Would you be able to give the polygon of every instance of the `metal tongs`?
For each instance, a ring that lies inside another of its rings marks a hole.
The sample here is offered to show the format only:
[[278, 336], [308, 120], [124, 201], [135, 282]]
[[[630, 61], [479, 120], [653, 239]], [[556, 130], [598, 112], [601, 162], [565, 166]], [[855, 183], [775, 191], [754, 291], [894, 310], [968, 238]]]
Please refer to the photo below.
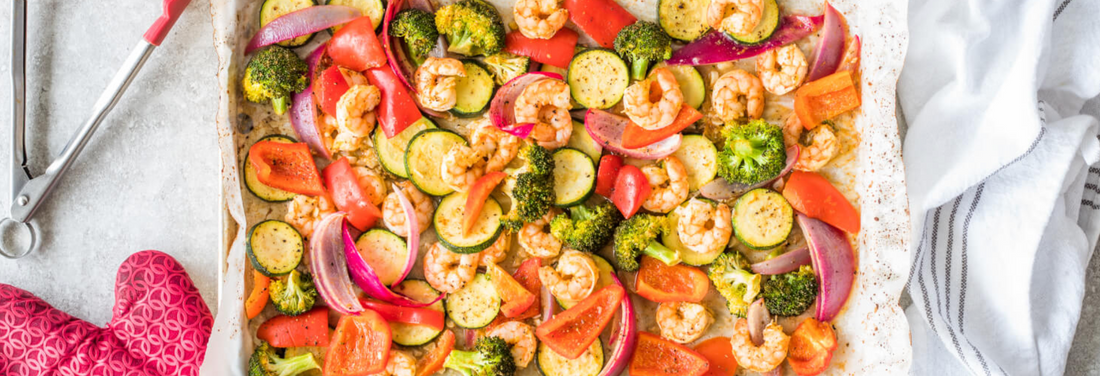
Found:
[[12, 201], [9, 218], [0, 219], [0, 227], [22, 224], [30, 235], [28, 243], [20, 249], [8, 249], [7, 241], [0, 243], [0, 256], [12, 259], [20, 258], [34, 252], [40, 243], [40, 232], [32, 220], [34, 216], [88, 142], [95, 131], [118, 101], [155, 48], [158, 47], [191, 0], [164, 0], [162, 14], [153, 24], [127, 58], [94, 105], [93, 113], [73, 136], [60, 154], [49, 165], [44, 174], [34, 177], [28, 168], [25, 141], [25, 57], [27, 8], [25, 0], [12, 0], [12, 59], [11, 63], [12, 85], [12, 117], [13, 121], [11, 175]]

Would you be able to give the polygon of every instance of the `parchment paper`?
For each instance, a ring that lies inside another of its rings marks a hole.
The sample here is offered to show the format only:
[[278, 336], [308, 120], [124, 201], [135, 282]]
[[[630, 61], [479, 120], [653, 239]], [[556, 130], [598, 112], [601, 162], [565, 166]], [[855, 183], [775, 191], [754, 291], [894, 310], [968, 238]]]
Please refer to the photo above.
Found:
[[[862, 108], [841, 121], [840, 133], [848, 135], [840, 155], [824, 173], [861, 209], [862, 231], [854, 242], [858, 262], [856, 284], [844, 311], [834, 322], [840, 343], [826, 375], [907, 373], [911, 359], [911, 346], [907, 322], [898, 303], [909, 268], [908, 247], [910, 228], [895, 108], [895, 86], [907, 46], [906, 3], [887, 0], [836, 0], [832, 4], [847, 17], [851, 32], [862, 36], [861, 75]], [[247, 58], [242, 51], [257, 28], [259, 0], [211, 0], [215, 43], [219, 59], [218, 81], [221, 95], [217, 123], [221, 155], [224, 216], [220, 224], [225, 234], [220, 256], [219, 310], [201, 374], [208, 375], [244, 375], [253, 340], [242, 305], [251, 282], [244, 274], [248, 268], [244, 248], [246, 225], [266, 217], [281, 218], [286, 204], [266, 204], [243, 192], [239, 176], [242, 148], [268, 133], [293, 134], [287, 118], [273, 115], [269, 106], [246, 103], [237, 87]], [[816, 0], [782, 0], [783, 12], [814, 15], [823, 13], [823, 2]], [[641, 19], [653, 21], [656, 17], [656, 0], [619, 0], [619, 3]], [[721, 303], [712, 308], [721, 315], [710, 333], [720, 335], [733, 325]], [[638, 298], [641, 330], [652, 330], [652, 306]], [[775, 114], [789, 112], [790, 102], [769, 104], [767, 120], [781, 125]], [[492, 0], [508, 23], [512, 0]], [[809, 58], [813, 39], [799, 43]], [[303, 55], [326, 37], [298, 50]], [[785, 365], [784, 374], [794, 374]]]

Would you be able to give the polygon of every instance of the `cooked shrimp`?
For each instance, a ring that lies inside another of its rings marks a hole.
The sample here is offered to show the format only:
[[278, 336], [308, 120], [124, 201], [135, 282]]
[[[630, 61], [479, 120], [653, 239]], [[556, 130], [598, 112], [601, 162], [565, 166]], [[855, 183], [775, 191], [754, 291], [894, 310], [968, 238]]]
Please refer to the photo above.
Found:
[[297, 195], [289, 202], [287, 213], [284, 219], [298, 230], [304, 238], [309, 238], [312, 234], [315, 224], [326, 215], [335, 212], [335, 207], [327, 197], [323, 196], [317, 196]]
[[455, 106], [457, 99], [457, 93], [456, 89], [457, 81], [456, 77], [466, 77], [465, 69], [461, 61], [451, 58], [444, 58], [428, 57], [415, 72], [415, 77], [418, 101], [424, 107], [437, 111], [448, 111]]
[[501, 171], [517, 154], [522, 140], [497, 128], [488, 118], [482, 118], [468, 125], [472, 130], [470, 137], [470, 142], [473, 148], [478, 150], [485, 161], [485, 172]]
[[452, 293], [462, 288], [475, 277], [480, 255], [476, 253], [468, 254], [461, 254], [453, 252], [443, 247], [441, 243], [437, 242], [430, 247], [423, 261], [425, 278], [432, 287], [443, 292]]
[[683, 245], [694, 252], [707, 253], [717, 249], [724, 249], [728, 243], [732, 232], [731, 213], [730, 209], [726, 204], [722, 203], [715, 206], [705, 201], [693, 198], [685, 205], [676, 207], [676, 213], [678, 217], [677, 228], [679, 238]]
[[[434, 204], [431, 198], [419, 190], [408, 179], [397, 183], [399, 188], [405, 195], [412, 205], [415, 213], [420, 233], [426, 231], [431, 225], [431, 218], [434, 211]], [[383, 206], [383, 222], [388, 229], [395, 234], [402, 237], [408, 237], [406, 215], [404, 209], [401, 205], [396, 192], [391, 192], [385, 198]]]
[[738, 364], [753, 372], [767, 372], [780, 365], [786, 356], [790, 339], [783, 331], [782, 327], [774, 322], [770, 323], [764, 330], [764, 343], [760, 346], [756, 346], [751, 340], [746, 319], [739, 319], [735, 324], [734, 331], [731, 336], [732, 352]]
[[569, 17], [568, 11], [560, 6], [557, 0], [517, 0], [513, 7], [514, 19], [522, 35], [532, 39], [550, 39], [560, 29], [564, 26]]
[[667, 68], [658, 68], [649, 77], [644, 80], [633, 83], [625, 90], [623, 101], [624, 107], [624, 112], [634, 123], [643, 128], [652, 130], [664, 127], [672, 123], [681, 109], [683, 102], [683, 94], [675, 77]]
[[511, 353], [518, 368], [523, 368], [527, 366], [533, 358], [538, 344], [535, 334], [534, 329], [529, 325], [519, 321], [510, 321], [492, 328], [485, 335], [492, 337], [499, 337], [507, 343], [511, 345]]
[[494, 243], [487, 248], [481, 251], [479, 265], [486, 266], [491, 263], [495, 264], [504, 261], [507, 257], [511, 247], [511, 236], [508, 232], [504, 232], [500, 236]]
[[378, 173], [365, 167], [357, 166], [352, 170], [361, 188], [367, 196], [372, 205], [378, 206], [382, 204], [386, 194], [385, 179]]
[[707, 9], [707, 19], [712, 28], [722, 31], [729, 34], [746, 34], [754, 30], [761, 20], [763, 14], [764, 4], [762, 0], [712, 0]]
[[712, 98], [714, 109], [722, 120], [728, 122], [740, 120], [746, 118], [757, 119], [762, 116], [764, 107], [764, 90], [760, 79], [748, 72], [740, 69], [736, 69], [722, 75], [715, 83], [712, 93]]
[[363, 142], [374, 128], [377, 120], [374, 110], [380, 102], [381, 94], [377, 87], [369, 85], [354, 85], [340, 97], [337, 103], [336, 116], [337, 133], [333, 141], [333, 149], [337, 151], [350, 151], [360, 149]]
[[598, 278], [598, 269], [593, 259], [585, 253], [574, 250], [566, 250], [557, 261], [556, 267], [546, 266], [539, 268], [538, 273], [540, 280], [554, 296], [566, 301], [580, 301], [587, 297], [594, 289]]
[[415, 374], [417, 359], [406, 351], [391, 349], [384, 371], [372, 374], [371, 376], [412, 376]]
[[688, 176], [685, 168], [680, 160], [672, 155], [660, 160], [659, 164], [643, 166], [641, 170], [646, 177], [652, 189], [651, 193], [643, 204], [643, 208], [653, 212], [666, 213], [674, 209], [688, 198], [689, 190]]
[[656, 313], [656, 320], [660, 330], [661, 336], [675, 342], [683, 344], [691, 342], [701, 337], [714, 321], [713, 313], [703, 305], [689, 302], [666, 302], [659, 304]]
[[517, 123], [535, 123], [531, 136], [537, 144], [548, 149], [554, 149], [566, 145], [572, 133], [572, 121], [568, 112], [571, 108], [571, 96], [568, 85], [559, 80], [551, 79], [543, 79], [530, 84], [517, 98], [515, 104], [515, 119]]
[[789, 44], [778, 48], [767, 50], [756, 59], [756, 71], [765, 89], [774, 94], [781, 95], [789, 93], [800, 85], [808, 72], [808, 65], [804, 55], [797, 45]]
[[485, 167], [486, 163], [480, 154], [479, 150], [463, 145], [454, 145], [444, 156], [441, 167], [441, 177], [444, 183], [453, 189], [460, 192], [465, 192], [479, 178], [485, 173]]
[[544, 217], [534, 222], [525, 224], [518, 233], [518, 240], [520, 245], [526, 252], [532, 256], [542, 258], [548, 258], [557, 256], [562, 249], [562, 243], [548, 231], [549, 224], [552, 218], [557, 214], [557, 210], [550, 210]]
[[804, 134], [804, 128], [796, 115], [792, 114], [787, 120], [783, 128], [784, 140], [787, 147], [797, 144], [801, 147], [799, 157], [793, 168], [804, 171], [817, 171], [829, 163], [837, 154], [839, 150], [839, 143], [831, 127], [825, 124], [820, 125]]

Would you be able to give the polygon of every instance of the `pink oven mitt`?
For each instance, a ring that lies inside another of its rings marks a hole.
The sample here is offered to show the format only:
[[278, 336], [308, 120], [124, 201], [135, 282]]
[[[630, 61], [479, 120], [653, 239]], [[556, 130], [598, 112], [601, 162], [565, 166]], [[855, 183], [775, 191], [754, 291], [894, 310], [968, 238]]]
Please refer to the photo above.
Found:
[[6, 284], [0, 284], [0, 375], [197, 375], [211, 331], [213, 319], [209, 310], [183, 267], [169, 255], [156, 251], [143, 251], [132, 255], [120, 266], [117, 276], [113, 317], [105, 328], [100, 328], [54, 308], [42, 300], [25, 291]]

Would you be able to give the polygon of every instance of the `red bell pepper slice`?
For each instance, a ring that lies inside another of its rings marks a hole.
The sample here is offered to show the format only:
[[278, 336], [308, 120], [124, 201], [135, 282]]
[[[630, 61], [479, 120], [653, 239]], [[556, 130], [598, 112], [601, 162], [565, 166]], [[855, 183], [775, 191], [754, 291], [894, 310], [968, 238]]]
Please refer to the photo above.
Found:
[[325, 113], [331, 116], [336, 116], [336, 106], [341, 96], [350, 89], [350, 87], [340, 68], [334, 65], [322, 71], [313, 82], [313, 90], [315, 101]]
[[697, 303], [703, 300], [709, 289], [710, 281], [705, 273], [696, 267], [678, 264], [673, 266], [669, 266], [654, 258], [643, 255], [640, 268], [636, 276], [636, 288], [638, 295], [654, 302], [690, 302]]
[[830, 324], [821, 322], [812, 318], [808, 318], [799, 325], [791, 336], [787, 360], [797, 375], [804, 376], [812, 376], [817, 375], [824, 371], [830, 363], [834, 352], [838, 345], [835, 332]]
[[861, 225], [860, 215], [848, 199], [826, 179], [817, 173], [804, 171], [794, 170], [785, 184], [783, 190], [783, 195], [794, 209], [810, 217], [815, 218], [834, 226], [849, 233], [859, 233]]
[[638, 167], [631, 165], [623, 165], [617, 176], [611, 199], [613, 203], [619, 210], [623, 214], [624, 218], [629, 218], [637, 212], [651, 192], [651, 188], [649, 184], [648, 180]]
[[732, 346], [730, 337], [714, 337], [697, 344], [693, 350], [706, 357], [710, 365], [708, 370], [705, 376], [735, 376], [738, 367], [738, 363], [732, 352]]
[[511, 276], [534, 296], [534, 300], [526, 310], [513, 317], [507, 317], [504, 315], [499, 315], [487, 328], [492, 328], [498, 325], [511, 321], [519, 321], [538, 316], [540, 312], [541, 297], [539, 292], [542, 288], [542, 283], [538, 276], [538, 270], [542, 265], [542, 260], [539, 258], [531, 258], [524, 261]]
[[588, 35], [600, 45], [605, 48], [614, 48], [614, 41], [621, 29], [637, 21], [636, 17], [613, 0], [564, 0], [564, 6], [569, 12], [570, 18], [584, 33]]
[[377, 108], [378, 120], [383, 131], [387, 138], [392, 138], [423, 117], [414, 99], [408, 92], [403, 84], [387, 65], [365, 71], [365, 74], [371, 84], [379, 88], [381, 95], [381, 101]]
[[611, 198], [619, 172], [623, 165], [623, 159], [617, 155], [609, 154], [601, 157], [598, 167], [597, 176], [597, 183], [595, 189], [596, 193], [607, 198]]
[[430, 376], [443, 369], [444, 364], [446, 359], [453, 350], [456, 340], [454, 333], [450, 330], [445, 330], [433, 343], [430, 351], [421, 357], [416, 364], [416, 371], [415, 376]]
[[257, 337], [267, 342], [272, 346], [281, 348], [294, 347], [323, 347], [329, 345], [328, 316], [328, 307], [317, 307], [298, 316], [290, 316], [282, 315], [276, 316], [264, 322], [257, 330]]
[[514, 31], [506, 35], [505, 51], [517, 55], [527, 56], [535, 61], [565, 69], [567, 69], [574, 55], [579, 35], [578, 33], [568, 28], [561, 28], [551, 39], [536, 39], [528, 38], [518, 31]]
[[473, 227], [479, 217], [485, 202], [493, 190], [507, 175], [506, 173], [499, 171], [487, 173], [477, 180], [471, 187], [469, 191], [464, 209], [463, 226], [464, 233], [468, 233]]
[[374, 311], [381, 315], [386, 321], [425, 326], [438, 330], [444, 330], [445, 321], [444, 313], [436, 310], [425, 308], [402, 307], [386, 303], [368, 299], [361, 299], [360, 302], [364, 307]]
[[391, 347], [391, 331], [388, 324], [379, 313], [368, 309], [355, 316], [350, 315], [341, 317], [335, 331], [324, 362], [324, 376], [365, 376], [384, 371]]
[[512, 318], [518, 316], [528, 310], [536, 300], [536, 293], [530, 291], [522, 284], [521, 284], [501, 267], [493, 263], [489, 263], [486, 267], [487, 273], [492, 281], [504, 302], [501, 307], [501, 312], [505, 317]]
[[851, 71], [840, 71], [833, 74], [805, 84], [798, 89], [795, 94], [794, 110], [805, 129], [813, 129], [824, 121], [859, 107], [861, 103], [860, 95], [855, 85]]
[[638, 332], [637, 345], [629, 366], [629, 375], [634, 376], [701, 376], [709, 370], [709, 362], [704, 356], [682, 345], [672, 342], [653, 334], [646, 332]]
[[556, 315], [536, 328], [536, 336], [551, 349], [560, 355], [569, 359], [575, 359], [585, 353], [590, 345], [598, 339], [603, 329], [607, 326], [624, 299], [626, 293], [623, 287], [619, 285], [609, 285], [593, 293], [573, 307]]
[[356, 71], [364, 71], [368, 69], [380, 67], [386, 64], [386, 55], [374, 31], [374, 26], [369, 16], [363, 16], [346, 24], [335, 33], [328, 43], [326, 52], [332, 59], [334, 64]]
[[330, 193], [336, 207], [340, 210], [346, 212], [348, 222], [361, 231], [365, 231], [373, 226], [382, 215], [381, 211], [375, 206], [360, 185], [357, 177], [346, 157], [341, 157], [326, 167], [323, 171], [324, 182]]
[[259, 141], [249, 148], [248, 161], [256, 171], [258, 180], [262, 183], [271, 187], [295, 193], [313, 196], [319, 196], [325, 193], [321, 180], [309, 148], [305, 143], [288, 143], [272, 141]]
[[665, 139], [681, 131], [702, 118], [702, 113], [687, 104], [683, 104], [677, 116], [670, 125], [654, 130], [649, 130], [641, 127], [631, 122], [625, 127], [622, 136], [622, 147], [632, 149], [641, 148]]

